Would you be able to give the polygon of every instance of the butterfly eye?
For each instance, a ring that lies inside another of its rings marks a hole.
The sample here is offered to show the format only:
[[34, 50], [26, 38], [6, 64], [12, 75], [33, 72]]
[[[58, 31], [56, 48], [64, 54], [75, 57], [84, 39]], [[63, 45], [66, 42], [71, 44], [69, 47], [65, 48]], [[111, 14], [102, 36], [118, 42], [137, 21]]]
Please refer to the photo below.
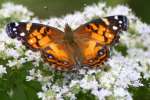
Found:
[[68, 65], [66, 64], [70, 64], [66, 61], [64, 61], [63, 64]]
[[58, 62], [64, 64], [64, 65], [68, 65], [69, 63], [69, 62], [62, 60], [58, 60]]
[[47, 54], [47, 57], [50, 59], [54, 58], [53, 55], [49, 54]]
[[89, 63], [92, 63], [93, 61], [93, 59], [88, 60]]
[[104, 47], [98, 51], [97, 54], [99, 56], [103, 56], [104, 55], [106, 51], [105, 52], [105, 47]]
[[101, 56], [104, 54], [104, 50], [103, 49], [98, 51], [98, 55]]

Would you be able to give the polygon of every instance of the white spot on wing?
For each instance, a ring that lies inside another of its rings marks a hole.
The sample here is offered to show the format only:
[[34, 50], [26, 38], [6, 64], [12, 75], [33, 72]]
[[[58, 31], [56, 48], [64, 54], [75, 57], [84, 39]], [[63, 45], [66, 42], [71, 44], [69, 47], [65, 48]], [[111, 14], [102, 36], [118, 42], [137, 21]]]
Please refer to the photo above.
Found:
[[52, 63], [51, 68], [53, 68], [54, 70], [55, 66], [54, 63], [53, 65]]
[[13, 31], [16, 31], [16, 28], [13, 28]]
[[106, 18], [102, 18], [102, 19], [106, 25], [109, 25], [110, 24], [108, 20]]
[[16, 23], [15, 22], [15, 26], [18, 26], [20, 24]]
[[102, 50], [100, 53], [99, 51], [99, 55], [103, 55], [103, 54]]
[[91, 59], [90, 58], [89, 63], [92, 63], [94, 61]]
[[32, 23], [28, 23], [26, 26], [26, 30], [29, 31], [32, 25]]
[[110, 38], [113, 36], [110, 34], [107, 36]]
[[116, 26], [111, 27], [114, 29], [112, 30], [117, 30], [119, 28]]
[[62, 70], [62, 68], [58, 66], [57, 68], [58, 70]]
[[25, 36], [25, 33], [22, 32], [21, 34], [20, 32], [20, 36]]
[[118, 16], [114, 16], [114, 19], [118, 20]]
[[48, 58], [52, 59], [53, 58], [50, 54], [48, 57]]
[[122, 24], [123, 23], [120, 19], [119, 23]]

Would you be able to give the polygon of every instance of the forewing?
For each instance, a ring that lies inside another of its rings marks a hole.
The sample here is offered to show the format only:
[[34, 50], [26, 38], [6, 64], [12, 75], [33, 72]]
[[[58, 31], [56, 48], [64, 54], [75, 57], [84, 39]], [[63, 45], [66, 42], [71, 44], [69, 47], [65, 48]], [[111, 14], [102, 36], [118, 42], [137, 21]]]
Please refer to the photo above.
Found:
[[74, 61], [72, 56], [71, 55], [71, 50], [69, 46], [70, 45], [65, 44], [64, 41], [64, 33], [61, 31], [53, 27], [47, 26], [42, 24], [32, 23], [27, 23], [25, 22], [13, 23], [14, 22], [10, 23], [6, 26], [6, 31], [9, 37], [14, 38], [16, 38], [22, 42], [25, 46], [34, 51], [39, 51], [41, 52], [44, 59], [46, 61], [50, 64], [52, 64], [56, 69], [61, 70], [67, 70], [72, 69], [73, 65], [74, 65]]

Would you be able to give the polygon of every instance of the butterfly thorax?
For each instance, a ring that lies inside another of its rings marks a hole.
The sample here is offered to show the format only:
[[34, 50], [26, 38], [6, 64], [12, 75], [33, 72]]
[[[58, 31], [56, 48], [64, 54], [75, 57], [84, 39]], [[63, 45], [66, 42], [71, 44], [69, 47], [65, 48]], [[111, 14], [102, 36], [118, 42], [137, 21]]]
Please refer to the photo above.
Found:
[[67, 23], [65, 26], [64, 32], [65, 30], [65, 36], [64, 37], [65, 43], [69, 45], [71, 48], [72, 53], [73, 51], [72, 55], [73, 53], [74, 58], [76, 61], [77, 62], [82, 62], [82, 57], [83, 59], [81, 52], [81, 51], [79, 47], [75, 41], [74, 38], [73, 32], [71, 28]]
[[73, 39], [73, 34], [72, 30], [68, 24], [66, 24], [65, 27], [64, 32], [65, 30], [65, 37], [64, 38], [65, 42], [69, 43], [71, 45], [75, 44], [74, 37]]

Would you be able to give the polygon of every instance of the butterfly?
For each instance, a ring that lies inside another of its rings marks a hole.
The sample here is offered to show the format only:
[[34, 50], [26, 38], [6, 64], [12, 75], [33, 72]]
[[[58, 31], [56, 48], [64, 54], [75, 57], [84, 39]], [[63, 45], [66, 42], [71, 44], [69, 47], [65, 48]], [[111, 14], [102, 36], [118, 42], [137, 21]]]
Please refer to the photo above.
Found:
[[9, 37], [13, 39], [17, 39], [23, 43], [26, 47], [34, 51], [40, 51], [42, 56], [44, 60], [45, 61], [51, 65], [57, 70], [67, 71], [76, 68], [76, 66], [82, 66], [80, 67], [87, 66], [85, 67], [95, 68], [100, 67], [100, 65], [104, 63], [109, 57], [110, 52], [110, 48], [119, 41], [119, 36], [120, 32], [125, 31], [128, 29], [128, 20], [126, 16], [121, 15], [117, 15], [115, 16], [111, 16], [100, 18], [95, 19], [87, 23], [80, 25], [77, 29], [73, 30], [70, 28], [68, 24], [67, 23], [64, 29], [64, 32], [58, 29], [51, 26], [36, 23], [24, 22], [12, 22], [6, 25], [6, 31]]

